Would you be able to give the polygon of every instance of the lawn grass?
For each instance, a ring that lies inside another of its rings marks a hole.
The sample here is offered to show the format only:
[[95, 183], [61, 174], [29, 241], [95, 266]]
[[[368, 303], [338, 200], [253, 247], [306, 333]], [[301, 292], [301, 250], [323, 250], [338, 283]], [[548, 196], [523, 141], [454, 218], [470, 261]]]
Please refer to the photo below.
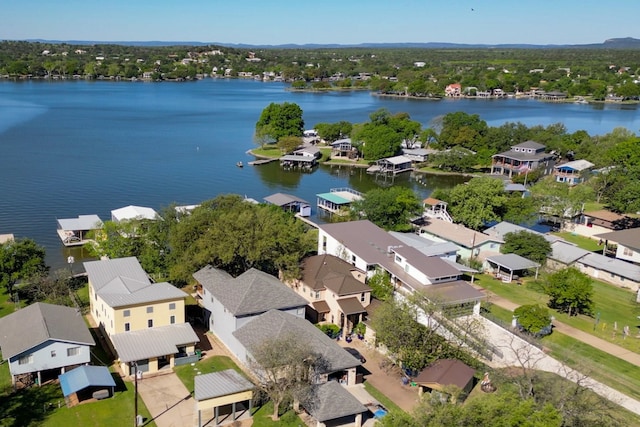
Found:
[[373, 386], [369, 383], [365, 381], [364, 386], [365, 390], [374, 398], [382, 404], [386, 409], [390, 411], [394, 411], [403, 412], [403, 410], [380, 391]]
[[551, 234], [560, 237], [569, 242], [575, 244], [582, 249], [587, 250], [593, 252], [602, 251], [604, 245], [598, 245], [598, 241], [599, 240], [579, 235], [569, 232], [559, 232]]
[[304, 425], [301, 419], [297, 416], [293, 410], [289, 410], [285, 414], [281, 415], [279, 421], [273, 421], [271, 417], [273, 413], [273, 406], [270, 401], [257, 409], [253, 414], [253, 426], [256, 427], [299, 427]]
[[[14, 312], [16, 309], [16, 303], [12, 300], [10, 295], [2, 288], [0, 291], [0, 317], [3, 317]], [[24, 304], [20, 305], [21, 306]]]
[[194, 378], [198, 375], [221, 371], [229, 369], [233, 369], [242, 374], [242, 370], [236, 365], [232, 359], [226, 356], [213, 356], [201, 360], [192, 365], [190, 364], [178, 366], [174, 367], [174, 371], [179, 378], [190, 392], [194, 392]]
[[274, 158], [280, 158], [283, 154], [281, 150], [277, 146], [273, 145], [266, 145], [263, 147], [258, 147], [251, 150], [252, 154], [259, 157]]

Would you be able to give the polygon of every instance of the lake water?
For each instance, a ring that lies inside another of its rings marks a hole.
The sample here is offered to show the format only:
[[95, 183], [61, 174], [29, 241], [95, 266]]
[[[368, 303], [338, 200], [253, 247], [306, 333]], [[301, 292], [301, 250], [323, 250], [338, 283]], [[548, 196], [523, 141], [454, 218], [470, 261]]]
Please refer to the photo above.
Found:
[[[312, 173], [285, 172], [275, 163], [263, 166], [238, 168], [235, 162], [253, 160], [245, 152], [252, 147], [253, 128], [263, 108], [272, 102], [295, 102], [302, 108], [307, 129], [319, 122], [349, 121], [354, 123], [367, 121], [370, 113], [383, 106], [393, 112], [407, 112], [426, 127], [436, 117], [456, 111], [478, 114], [492, 126], [518, 121], [530, 126], [563, 122], [570, 132], [582, 129], [593, 135], [607, 133], [619, 125], [635, 132], [640, 128], [640, 116], [636, 107], [551, 104], [528, 100], [456, 100], [426, 101], [377, 97], [365, 92], [313, 94], [288, 92], [284, 84], [237, 80], [209, 80], [183, 83], [143, 83], [70, 81], [64, 82], [25, 81], [19, 82], [0, 81], [0, 234], [13, 233], [18, 237], [31, 237], [48, 250], [47, 262], [55, 268], [64, 267], [68, 254], [83, 258], [82, 251], [63, 248], [56, 234], [56, 218], [71, 218], [81, 214], [97, 214], [104, 220], [109, 219], [111, 210], [132, 204], [159, 209], [172, 203], [195, 204], [223, 193], [236, 193], [260, 200], [269, 194], [283, 192], [294, 194], [315, 204], [315, 194], [337, 187], [350, 187], [363, 192], [380, 185], [391, 185], [390, 181], [376, 181], [361, 170], [322, 166]], [[424, 198], [437, 187], [449, 187], [463, 181], [460, 177], [428, 177], [420, 181], [406, 173], [392, 183], [408, 186]]]

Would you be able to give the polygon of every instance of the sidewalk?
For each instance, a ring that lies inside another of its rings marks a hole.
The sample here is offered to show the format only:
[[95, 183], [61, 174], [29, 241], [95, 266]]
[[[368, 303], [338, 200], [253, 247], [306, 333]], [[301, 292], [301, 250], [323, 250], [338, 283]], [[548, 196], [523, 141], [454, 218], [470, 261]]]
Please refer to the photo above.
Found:
[[[629, 350], [580, 330], [554, 319], [553, 324], [554, 330], [571, 337], [630, 363], [640, 367], [640, 355]], [[519, 305], [512, 302], [498, 295], [492, 293], [487, 295], [490, 302], [498, 306], [511, 311], [515, 310]]]

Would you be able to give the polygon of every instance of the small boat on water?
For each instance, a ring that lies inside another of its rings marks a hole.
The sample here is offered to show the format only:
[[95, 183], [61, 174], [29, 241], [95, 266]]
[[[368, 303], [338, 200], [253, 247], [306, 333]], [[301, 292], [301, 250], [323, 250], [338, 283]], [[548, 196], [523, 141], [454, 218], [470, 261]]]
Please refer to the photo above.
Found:
[[236, 163], [236, 166], [241, 168], [243, 167], [243, 163], [240, 161]]

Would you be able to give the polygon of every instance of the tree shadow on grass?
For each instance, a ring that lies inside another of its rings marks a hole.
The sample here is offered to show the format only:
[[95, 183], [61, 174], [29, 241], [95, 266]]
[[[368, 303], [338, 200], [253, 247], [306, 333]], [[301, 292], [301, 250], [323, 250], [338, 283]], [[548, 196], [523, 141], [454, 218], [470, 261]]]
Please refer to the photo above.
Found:
[[52, 411], [65, 404], [61, 389], [58, 384], [48, 384], [41, 387], [36, 386], [14, 392], [10, 392], [10, 390], [5, 390], [6, 393], [0, 397], [0, 414], [2, 414], [2, 420], [0, 420], [0, 425], [5, 426], [17, 427], [39, 425], [45, 420]]

